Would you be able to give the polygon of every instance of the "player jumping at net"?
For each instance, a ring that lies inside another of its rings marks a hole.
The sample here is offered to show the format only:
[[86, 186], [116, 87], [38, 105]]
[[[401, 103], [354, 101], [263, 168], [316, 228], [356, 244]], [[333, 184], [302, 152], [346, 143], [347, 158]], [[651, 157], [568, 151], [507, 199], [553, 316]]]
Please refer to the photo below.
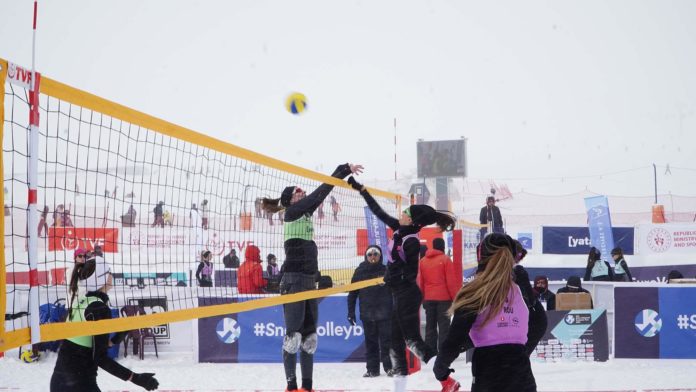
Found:
[[[315, 289], [316, 278], [318, 271], [318, 250], [314, 238], [312, 215], [335, 186], [328, 184], [323, 184], [309, 194], [297, 186], [289, 186], [284, 189], [279, 199], [263, 198], [262, 203], [263, 209], [272, 214], [284, 209], [284, 240], [285, 260], [282, 267], [282, 276], [279, 289], [281, 294], [291, 294]], [[287, 384], [287, 391], [298, 391], [296, 372], [297, 352], [300, 351], [300, 364], [302, 375], [302, 387], [300, 391], [312, 392], [313, 356], [317, 347], [318, 304], [316, 299], [284, 304], [284, 316], [286, 331], [283, 343], [283, 360]], [[332, 176], [342, 180], [349, 175], [362, 173], [363, 167], [360, 165], [344, 164], [337, 167]]]
[[416, 282], [420, 252], [420, 241], [417, 233], [425, 226], [435, 224], [443, 231], [451, 231], [455, 225], [455, 220], [451, 212], [440, 212], [427, 205], [412, 205], [405, 209], [398, 220], [383, 210], [363, 185], [359, 183], [351, 176], [348, 180], [349, 184], [362, 195], [371, 211], [394, 231], [387, 254], [389, 261], [384, 281], [391, 289], [394, 305], [392, 316], [392, 336], [390, 354], [394, 376], [394, 391], [404, 391], [406, 387], [406, 378], [408, 371], [405, 351], [406, 347], [426, 363], [436, 355], [436, 348], [429, 347], [424, 341], [420, 333], [419, 311], [422, 300], [422, 294]]
[[[149, 391], [157, 389], [159, 384], [154, 377], [154, 373], [135, 373], [121, 365], [106, 354], [111, 344], [118, 344], [123, 334], [118, 334], [110, 342], [108, 333], [94, 336], [80, 336], [67, 339], [62, 342], [50, 384], [50, 392], [70, 391], [77, 392], [100, 392], [97, 382], [97, 371], [98, 367], [125, 381], [130, 381]], [[94, 258], [85, 262], [77, 261], [71, 275], [69, 290], [71, 299], [67, 322], [94, 321], [112, 318], [107, 292], [111, 287], [112, 277], [105, 268], [105, 264], [96, 262]], [[85, 296], [80, 296], [75, 304], [76, 295], [78, 290], [78, 280], [86, 285], [87, 292]]]

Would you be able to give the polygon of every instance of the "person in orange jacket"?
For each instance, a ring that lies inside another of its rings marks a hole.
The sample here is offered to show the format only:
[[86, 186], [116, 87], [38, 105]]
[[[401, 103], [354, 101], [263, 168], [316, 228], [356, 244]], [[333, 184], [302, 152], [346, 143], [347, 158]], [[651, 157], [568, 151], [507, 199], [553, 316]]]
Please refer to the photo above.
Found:
[[439, 352], [441, 345], [448, 333], [450, 324], [450, 317], [446, 314], [462, 284], [462, 276], [457, 274], [454, 264], [450, 258], [444, 253], [445, 243], [442, 238], [434, 238], [433, 243], [433, 249], [429, 249], [419, 263], [417, 283], [423, 295], [423, 305], [426, 315], [426, 327], [425, 342], [431, 347], [437, 347]]
[[266, 281], [263, 277], [263, 269], [261, 265], [262, 262], [260, 249], [254, 245], [247, 245], [245, 252], [245, 259], [239, 268], [238, 273], [238, 294], [263, 294], [263, 290], [266, 286]]

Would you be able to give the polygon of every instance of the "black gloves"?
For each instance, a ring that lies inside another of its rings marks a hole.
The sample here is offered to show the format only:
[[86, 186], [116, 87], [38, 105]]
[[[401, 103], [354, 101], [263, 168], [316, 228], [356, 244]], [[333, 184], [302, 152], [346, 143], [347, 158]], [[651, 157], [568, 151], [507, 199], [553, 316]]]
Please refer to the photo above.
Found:
[[148, 391], [152, 391], [157, 389], [159, 385], [158, 381], [154, 377], [154, 373], [133, 373], [131, 381], [135, 384], [147, 390]]
[[355, 180], [353, 176], [350, 176], [347, 181], [351, 186], [354, 189], [358, 191], [362, 191], [364, 187], [363, 185]]
[[332, 173], [332, 177], [343, 179], [344, 178], [352, 173], [350, 166], [347, 162], [346, 164], [340, 165], [336, 168], [336, 170]]
[[356, 325], [356, 316], [353, 314], [349, 314], [347, 318], [350, 324], [354, 326]]

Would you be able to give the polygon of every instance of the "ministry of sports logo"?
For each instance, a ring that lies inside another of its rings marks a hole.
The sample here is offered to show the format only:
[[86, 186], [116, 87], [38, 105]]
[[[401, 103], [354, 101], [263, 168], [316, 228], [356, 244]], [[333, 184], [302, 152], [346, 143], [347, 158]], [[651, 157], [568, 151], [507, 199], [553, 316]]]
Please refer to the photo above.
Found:
[[636, 329], [639, 334], [645, 337], [652, 337], [658, 334], [662, 326], [662, 321], [660, 317], [659, 313], [651, 309], [644, 309], [637, 314], [635, 318], [634, 324]]
[[217, 324], [216, 329], [216, 333], [221, 342], [228, 344], [231, 344], [237, 341], [241, 333], [241, 328], [233, 318], [222, 318]]
[[666, 230], [658, 227], [659, 228], [654, 228], [648, 232], [647, 239], [647, 243], [651, 250], [655, 252], [664, 252], [671, 248], [672, 242], [672, 237], [670, 233]]

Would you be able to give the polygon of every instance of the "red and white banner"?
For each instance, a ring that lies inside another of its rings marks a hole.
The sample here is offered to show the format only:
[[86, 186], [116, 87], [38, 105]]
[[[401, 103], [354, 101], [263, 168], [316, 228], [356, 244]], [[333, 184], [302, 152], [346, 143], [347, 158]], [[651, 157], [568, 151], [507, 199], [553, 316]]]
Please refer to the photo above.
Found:
[[696, 253], [696, 224], [651, 224], [638, 226], [638, 247], [640, 254], [670, 254], [679, 253], [684, 254], [689, 253], [693, 254]]
[[93, 250], [95, 246], [100, 245], [104, 253], [114, 253], [118, 252], [119, 231], [117, 228], [91, 228], [69, 227], [63, 228], [49, 228], [49, 251], [72, 250], [79, 248], [83, 248], [89, 250]]

